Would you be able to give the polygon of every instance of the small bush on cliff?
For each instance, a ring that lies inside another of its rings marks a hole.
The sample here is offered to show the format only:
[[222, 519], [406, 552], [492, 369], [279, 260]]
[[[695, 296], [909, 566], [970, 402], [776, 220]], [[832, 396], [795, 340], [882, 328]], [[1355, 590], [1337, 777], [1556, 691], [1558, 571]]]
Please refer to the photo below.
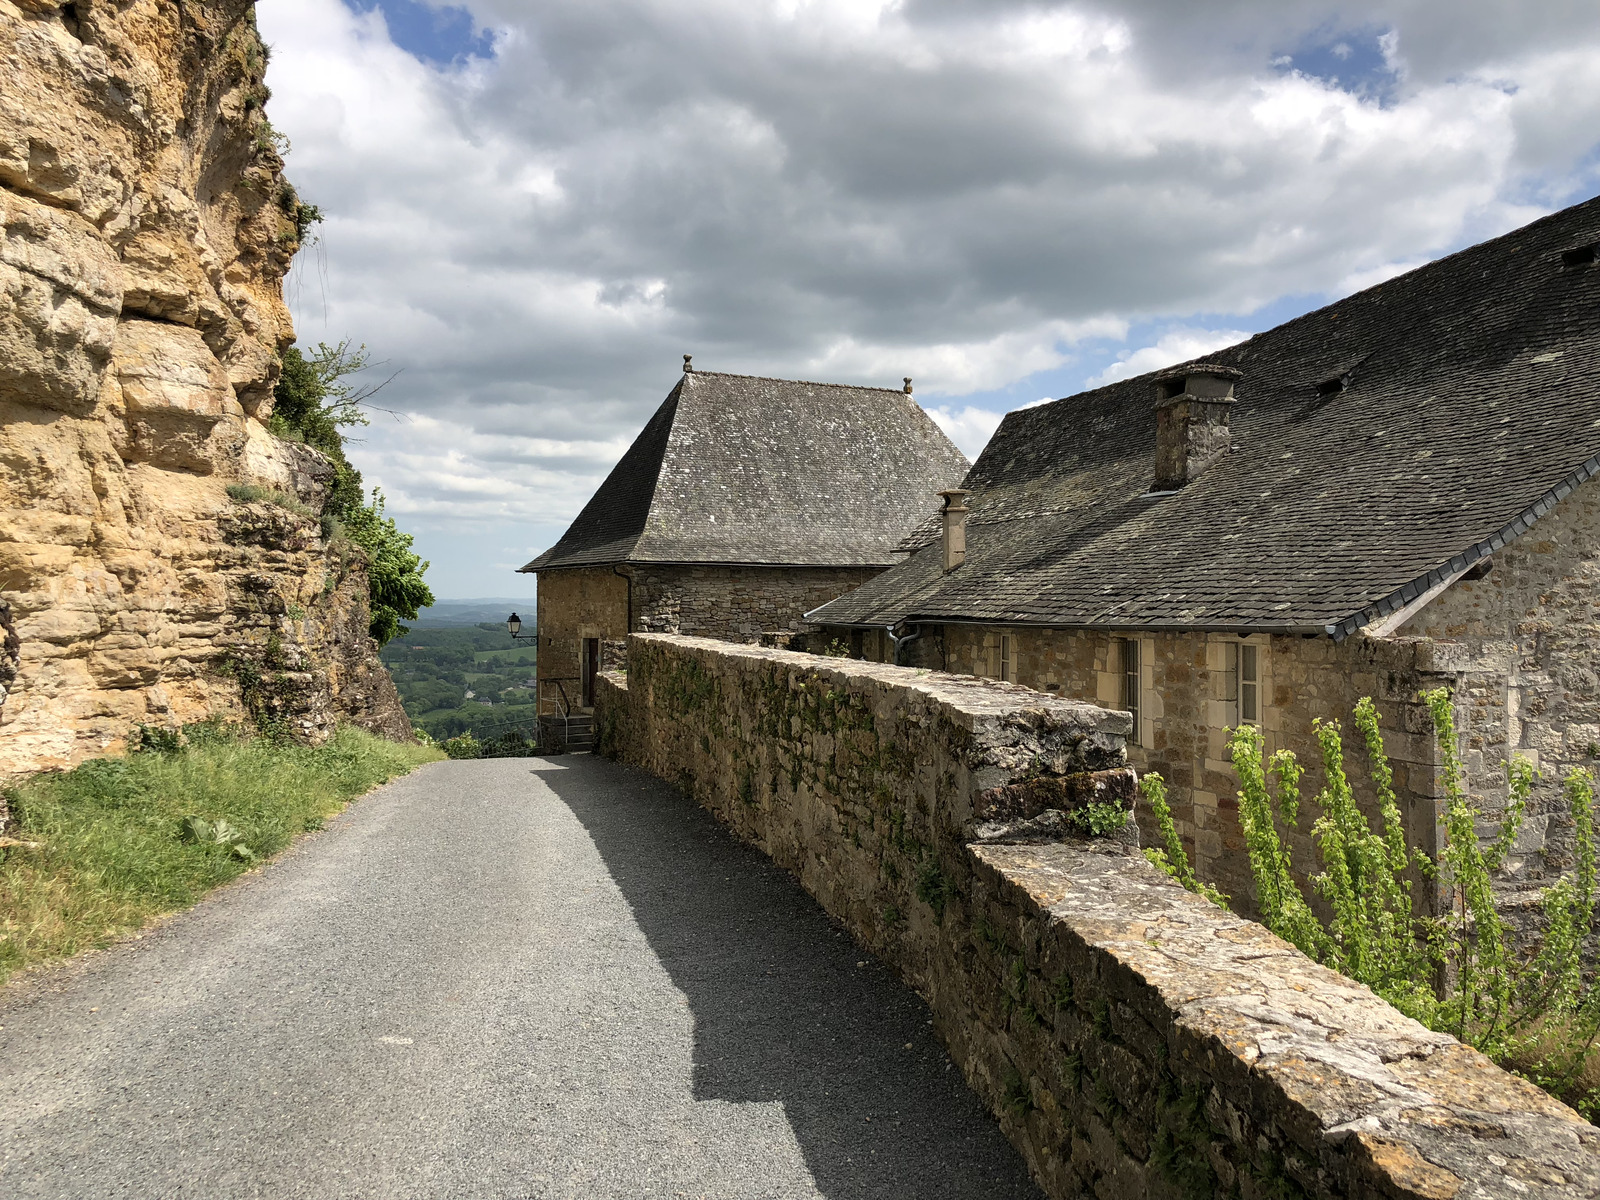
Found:
[[345, 452], [346, 428], [368, 424], [372, 398], [394, 377], [372, 385], [355, 385], [348, 380], [373, 365], [365, 345], [352, 348], [348, 338], [333, 346], [320, 342], [309, 358], [294, 346], [285, 351], [282, 374], [277, 385], [270, 429], [280, 437], [303, 442], [327, 456], [334, 466], [334, 478], [323, 514], [324, 535], [334, 542], [345, 540], [364, 550], [369, 566], [370, 633], [381, 644], [408, 631], [402, 621], [416, 618], [418, 611], [435, 600], [423, 577], [430, 565], [413, 551], [413, 535], [402, 532], [385, 512], [385, 498], [378, 488], [367, 502], [360, 472], [349, 462]]
[[[1443, 688], [1426, 693], [1446, 795], [1442, 817], [1447, 843], [1436, 858], [1408, 846], [1372, 699], [1362, 698], [1354, 712], [1377, 801], [1378, 829], [1357, 806], [1346, 768], [1341, 726], [1335, 720], [1314, 722], [1326, 783], [1314, 799], [1321, 813], [1310, 827], [1321, 870], [1308, 877], [1328, 916], [1319, 918], [1293, 874], [1291, 854], [1279, 831], [1298, 828], [1302, 768], [1288, 749], [1265, 757], [1261, 731], [1247, 725], [1229, 731], [1229, 751], [1239, 779], [1239, 813], [1262, 922], [1309, 956], [1372, 988], [1378, 995], [1435, 1030], [1452, 1033], [1595, 1119], [1600, 1111], [1600, 980], [1584, 974], [1581, 953], [1594, 921], [1597, 863], [1594, 823], [1594, 775], [1586, 768], [1570, 769], [1562, 786], [1576, 833], [1576, 870], [1543, 892], [1546, 934], [1540, 947], [1517, 959], [1494, 901], [1492, 874], [1504, 864], [1515, 843], [1537, 773], [1528, 761], [1514, 756], [1507, 764], [1508, 802], [1490, 843], [1480, 841], [1481, 815], [1466, 793], [1450, 692]], [[1167, 845], [1146, 855], [1191, 890], [1199, 888], [1178, 836], [1159, 776], [1147, 775], [1143, 783]], [[1424, 915], [1412, 901], [1414, 878], [1439, 886], [1449, 905], [1439, 916]]]
[[279, 852], [300, 832], [317, 828], [351, 798], [440, 754], [431, 748], [390, 742], [349, 727], [318, 748], [248, 737], [236, 729], [209, 725], [142, 739], [148, 749], [120, 758], [93, 759], [66, 773], [38, 776], [11, 789], [9, 797], [22, 845], [0, 851], [0, 982], [19, 968], [104, 945], [161, 914], [190, 905], [212, 887], [238, 876], [256, 860]]

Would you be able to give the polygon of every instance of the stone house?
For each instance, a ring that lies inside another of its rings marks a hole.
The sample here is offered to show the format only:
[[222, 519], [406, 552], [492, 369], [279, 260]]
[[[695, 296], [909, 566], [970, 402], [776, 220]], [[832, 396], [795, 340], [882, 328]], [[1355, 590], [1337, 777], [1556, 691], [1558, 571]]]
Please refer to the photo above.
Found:
[[628, 632], [669, 632], [753, 642], [764, 634], [800, 631], [804, 612], [851, 590], [902, 558], [897, 548], [942, 490], [954, 486], [968, 469], [968, 461], [912, 398], [910, 379], [902, 390], [812, 383], [695, 371], [686, 356], [684, 375], [559, 541], [520, 570], [537, 574], [537, 666], [541, 712], [589, 711], [597, 670], [621, 663]]
[[[957, 492], [908, 539], [909, 560], [807, 616], [832, 636], [853, 635], [859, 655], [980, 675], [1132, 712], [1131, 762], [1168, 779], [1181, 831], [1201, 873], [1248, 906], [1253, 893], [1223, 730], [1246, 721], [1261, 727], [1268, 751], [1290, 748], [1307, 767], [1306, 797], [1323, 785], [1312, 721], [1349, 718], [1359, 697], [1375, 698], [1411, 838], [1429, 849], [1439, 846], [1437, 757], [1419, 691], [1442, 684], [1453, 688], [1470, 789], [1492, 817], [1503, 807], [1508, 755], [1526, 756], [1543, 772], [1521, 837], [1498, 885], [1508, 914], [1528, 913], [1544, 881], [1571, 865], [1572, 827], [1559, 791], [1562, 774], [1600, 758], [1600, 485], [1588, 482], [1600, 467], [1600, 199], [1577, 206], [1349, 297], [1198, 361], [1009, 414]], [[1366, 779], [1365, 754], [1346, 736], [1354, 782]], [[1316, 863], [1308, 838], [1292, 841], [1297, 867]]]

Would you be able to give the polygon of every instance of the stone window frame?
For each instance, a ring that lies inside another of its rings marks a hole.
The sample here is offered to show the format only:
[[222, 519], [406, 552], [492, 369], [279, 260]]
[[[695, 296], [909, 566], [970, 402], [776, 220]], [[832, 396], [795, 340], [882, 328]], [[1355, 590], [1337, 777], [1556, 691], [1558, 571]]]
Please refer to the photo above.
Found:
[[[1209, 680], [1205, 706], [1207, 726], [1215, 732], [1234, 727], [1243, 721], [1269, 734], [1277, 728], [1276, 714], [1272, 702], [1272, 660], [1270, 635], [1263, 634], [1213, 633], [1207, 636], [1206, 658]], [[1256, 705], [1254, 717], [1242, 715], [1241, 708], [1248, 694], [1246, 687], [1251, 681], [1254, 685]], [[1247, 652], [1255, 659], [1256, 679], [1248, 682], [1241, 676]]]
[[1017, 639], [1015, 634], [1002, 631], [996, 635], [997, 644], [998, 678], [1006, 682], [1017, 682]]
[[980, 647], [974, 649], [973, 676], [995, 679], [1010, 682], [1018, 682], [1018, 661], [1020, 645], [1016, 632], [996, 628], [984, 631]]
[[[1154, 637], [1130, 631], [1112, 633], [1102, 641], [1096, 653], [1096, 702], [1102, 706], [1120, 711], [1131, 711], [1135, 719], [1128, 743], [1133, 748], [1149, 748], [1155, 744], [1155, 728], [1162, 716], [1163, 706], [1155, 690], [1156, 646]], [[1138, 688], [1136, 708], [1127, 708], [1127, 673], [1123, 666], [1122, 647], [1126, 643], [1137, 647]]]

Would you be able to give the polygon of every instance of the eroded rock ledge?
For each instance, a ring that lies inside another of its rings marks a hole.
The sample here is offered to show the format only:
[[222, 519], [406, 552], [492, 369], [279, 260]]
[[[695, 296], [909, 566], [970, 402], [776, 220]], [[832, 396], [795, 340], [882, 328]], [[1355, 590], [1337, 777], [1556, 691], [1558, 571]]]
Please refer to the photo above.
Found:
[[1013, 845], [972, 841], [986, 817], [1040, 822], [1052, 797], [1069, 806], [1119, 790], [1127, 716], [990, 681], [680, 637], [634, 635], [627, 674], [602, 677], [596, 714], [602, 749], [681, 786], [783, 866], [929, 999], [941, 1037], [1051, 1196], [1106, 1200], [1216, 1196], [1575, 1200], [1600, 1194], [1600, 1128], [1448, 1036], [1432, 1032], [1258, 926], [1181, 890], [1125, 844], [1065, 837]]
[[[274, 134], [264, 118], [266, 57], [248, 0], [0, 2], [0, 468], [0, 592], [8, 606], [8, 667], [0, 670], [0, 775], [62, 766], [117, 747], [136, 723], [167, 725], [243, 713], [239, 671], [222, 668], [242, 662], [267, 681], [257, 700], [297, 732], [315, 739], [345, 717], [397, 734], [409, 728], [367, 632], [364, 562], [321, 536], [317, 456], [266, 431], [282, 349], [294, 337], [280, 284], [300, 238], [300, 200], [283, 177]], [[283, 492], [292, 505], [232, 500], [228, 484], [251, 484]]]

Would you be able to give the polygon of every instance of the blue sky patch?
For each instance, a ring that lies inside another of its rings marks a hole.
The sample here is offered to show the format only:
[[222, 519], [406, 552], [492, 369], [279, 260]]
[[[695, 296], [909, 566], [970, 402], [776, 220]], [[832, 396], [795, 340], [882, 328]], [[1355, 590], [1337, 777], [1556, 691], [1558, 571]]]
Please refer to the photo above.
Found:
[[1325, 27], [1311, 35], [1296, 50], [1276, 56], [1272, 64], [1281, 71], [1294, 70], [1355, 95], [1385, 103], [1391, 102], [1399, 78], [1385, 56], [1381, 41], [1388, 31], [1376, 28], [1340, 31]]
[[443, 68], [466, 56], [492, 57], [495, 48], [491, 32], [477, 30], [472, 15], [466, 8], [457, 6], [435, 7], [413, 0], [344, 0], [355, 12], [366, 13], [377, 9], [383, 13], [391, 39], [396, 45], [420, 60]]

